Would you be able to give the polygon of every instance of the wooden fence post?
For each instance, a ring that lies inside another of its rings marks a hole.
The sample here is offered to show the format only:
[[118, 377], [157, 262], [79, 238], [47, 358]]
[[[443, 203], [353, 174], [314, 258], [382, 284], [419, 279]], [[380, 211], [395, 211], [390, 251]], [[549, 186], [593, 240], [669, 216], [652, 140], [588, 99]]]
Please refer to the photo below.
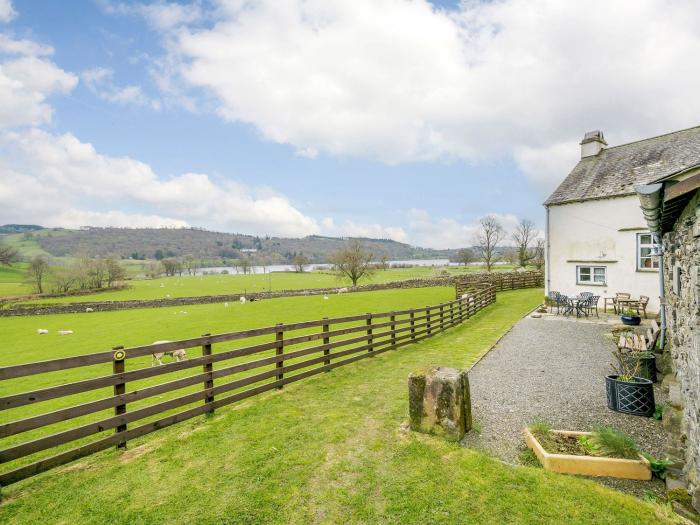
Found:
[[445, 330], [444, 321], [444, 304], [442, 304], [441, 303], [439, 312], [440, 318], [440, 331], [444, 331]]
[[[323, 324], [322, 331], [325, 333], [329, 332], [329, 325], [330, 324], [327, 323]], [[330, 337], [324, 337], [323, 340], [323, 344], [326, 345], [330, 343]], [[328, 348], [323, 351], [324, 356], [328, 356], [330, 352], [330, 348], [329, 350]], [[330, 359], [326, 359], [328, 360], [324, 360], [324, 365], [329, 365], [330, 363]], [[329, 318], [325, 317], [322, 319], [326, 320]], [[326, 370], [326, 372], [330, 372], [332, 370]]]
[[411, 311], [410, 313], [411, 339], [415, 341], [415, 315], [414, 311]]
[[[276, 333], [276, 340], [277, 344], [276, 349], [276, 356], [283, 356], [283, 340], [284, 332], [280, 327]], [[283, 368], [284, 364], [284, 360], [280, 360], [276, 362], [276, 368], [279, 369]], [[276, 377], [278, 381], [283, 379], [283, 373], [279, 372]], [[276, 389], [283, 389], [283, 385], [279, 385]], [[277, 326], [279, 327], [283, 326], [283, 323], [278, 323]]]
[[[203, 363], [203, 373], [206, 374], [203, 386], [205, 391], [213, 388], [214, 384], [213, 379], [213, 362]], [[209, 356], [212, 354], [212, 344], [208, 342], [202, 345], [202, 357]], [[214, 395], [207, 395], [205, 398], [205, 404], [213, 403], [214, 399]], [[213, 414], [214, 410], [213, 408], [206, 414]], [[208, 333], [203, 335], [204, 338], [212, 335]]]
[[373, 339], [372, 335], [373, 331], [371, 327], [372, 325], [372, 314], [368, 312], [367, 317], [366, 324], [368, 327], [367, 331], [368, 339], [368, 346], [369, 344], [368, 351], [370, 353], [372, 353], [374, 348], [373, 345]]
[[391, 330], [391, 346], [394, 347], [396, 346], [396, 334], [395, 330], [396, 330], [395, 316], [392, 312], [392, 315], [390, 316]]
[[[113, 347], [113, 375], [121, 374], [125, 372], [125, 358], [126, 356], [122, 346]], [[114, 396], [123, 395], [126, 391], [126, 383], [116, 383], [113, 390]], [[114, 411], [115, 417], [126, 413], [126, 404], [115, 405]], [[116, 426], [115, 433], [125, 432], [127, 429], [127, 424]], [[117, 449], [122, 449], [126, 448], [126, 441], [119, 441], [116, 446]]]
[[430, 306], [426, 306], [426, 315], [427, 335], [431, 335], [431, 321], [430, 310]]

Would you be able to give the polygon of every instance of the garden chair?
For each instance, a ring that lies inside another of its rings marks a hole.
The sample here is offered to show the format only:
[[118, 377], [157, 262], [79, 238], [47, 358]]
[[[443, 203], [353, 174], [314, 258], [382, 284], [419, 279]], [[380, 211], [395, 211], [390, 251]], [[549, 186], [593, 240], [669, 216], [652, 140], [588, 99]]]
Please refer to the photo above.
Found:
[[623, 303], [624, 305], [631, 299], [631, 293], [617, 292], [613, 301], [613, 305], [615, 313], [620, 314], [624, 309]]
[[636, 311], [638, 315], [640, 315], [640, 311], [643, 312], [645, 320], [647, 317], [646, 308], [648, 304], [649, 300], [649, 296], [640, 295], [639, 301], [636, 301], [628, 303], [628, 307]]
[[560, 304], [560, 300], [559, 297], [560, 293], [556, 291], [550, 291], [548, 294], [548, 298], [550, 301], [550, 312], [551, 314], [553, 310], [556, 305], [557, 311], [557, 316], [559, 313]]
[[591, 293], [587, 298], [585, 305], [583, 307], [585, 311], [586, 311], [588, 315], [592, 315], [593, 311], [595, 311], [596, 317], [599, 317], [598, 310], [598, 304], [600, 297]]

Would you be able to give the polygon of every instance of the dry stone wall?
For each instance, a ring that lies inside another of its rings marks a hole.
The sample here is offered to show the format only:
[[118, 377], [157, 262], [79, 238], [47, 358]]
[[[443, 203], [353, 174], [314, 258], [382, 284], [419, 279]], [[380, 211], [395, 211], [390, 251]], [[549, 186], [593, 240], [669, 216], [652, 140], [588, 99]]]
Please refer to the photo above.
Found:
[[700, 512], [700, 336], [699, 332], [700, 314], [700, 203], [697, 195], [688, 205], [679, 219], [673, 231], [664, 236], [664, 252], [667, 322], [669, 336], [665, 351], [670, 353], [670, 369], [663, 381], [669, 392], [669, 406], [664, 408], [663, 420], [668, 436], [668, 456], [675, 463], [668, 469], [667, 484], [669, 489], [685, 486], [690, 494], [694, 508]]

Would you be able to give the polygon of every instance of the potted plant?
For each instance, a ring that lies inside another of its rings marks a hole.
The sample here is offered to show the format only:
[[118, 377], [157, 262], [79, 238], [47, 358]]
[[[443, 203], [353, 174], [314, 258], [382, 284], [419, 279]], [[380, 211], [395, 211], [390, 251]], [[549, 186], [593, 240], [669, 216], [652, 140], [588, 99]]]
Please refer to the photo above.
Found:
[[606, 376], [607, 406], [612, 410], [623, 413], [648, 417], [653, 416], [655, 409], [655, 401], [652, 381], [639, 376], [641, 364], [639, 359], [629, 360], [623, 359], [620, 353], [613, 353], [618, 362], [618, 366], [612, 365], [617, 373]]
[[649, 351], [626, 351], [622, 349], [620, 351], [620, 358], [625, 361], [630, 369], [635, 370], [636, 368], [638, 377], [650, 380], [653, 384], [657, 382], [657, 375], [655, 357], [654, 353]]
[[602, 476], [641, 480], [649, 480], [653, 476], [649, 460], [641, 453], [633, 439], [611, 427], [596, 427], [593, 432], [580, 432], [553, 430], [547, 422], [539, 420], [530, 424], [524, 431], [526, 442], [546, 470], [563, 473], [592, 476]]
[[632, 309], [628, 308], [623, 312], [621, 316], [621, 320], [624, 325], [633, 326], [638, 326], [641, 322], [641, 317]]

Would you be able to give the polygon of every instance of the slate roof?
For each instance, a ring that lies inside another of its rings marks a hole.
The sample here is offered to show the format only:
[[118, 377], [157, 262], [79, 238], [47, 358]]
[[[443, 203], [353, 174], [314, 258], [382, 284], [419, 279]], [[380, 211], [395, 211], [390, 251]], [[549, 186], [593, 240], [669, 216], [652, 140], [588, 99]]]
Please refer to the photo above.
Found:
[[561, 204], [571, 202], [622, 196], [634, 194], [634, 185], [650, 183], [664, 178], [683, 170], [700, 164], [700, 126], [617, 146], [605, 148], [597, 155], [581, 159], [568, 176], [550, 196], [545, 202], [545, 206]]

